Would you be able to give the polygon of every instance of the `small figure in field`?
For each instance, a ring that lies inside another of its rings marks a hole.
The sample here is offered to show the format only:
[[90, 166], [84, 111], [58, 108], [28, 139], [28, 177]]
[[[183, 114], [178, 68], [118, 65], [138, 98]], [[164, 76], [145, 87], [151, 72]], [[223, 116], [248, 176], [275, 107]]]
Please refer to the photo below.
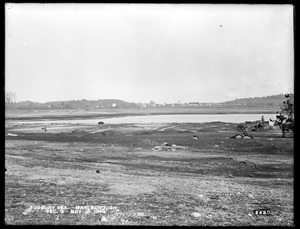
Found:
[[263, 114], [261, 118], [261, 123], [263, 124], [265, 121]]

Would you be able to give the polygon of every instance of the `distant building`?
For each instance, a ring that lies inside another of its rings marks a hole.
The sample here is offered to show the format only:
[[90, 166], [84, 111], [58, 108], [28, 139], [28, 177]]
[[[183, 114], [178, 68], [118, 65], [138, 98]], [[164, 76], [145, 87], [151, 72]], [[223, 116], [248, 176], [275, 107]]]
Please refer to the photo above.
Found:
[[113, 103], [112, 106], [113, 107], [115, 108], [117, 106], [116, 103]]
[[199, 102], [191, 102], [190, 101], [189, 106], [199, 106], [200, 105]]

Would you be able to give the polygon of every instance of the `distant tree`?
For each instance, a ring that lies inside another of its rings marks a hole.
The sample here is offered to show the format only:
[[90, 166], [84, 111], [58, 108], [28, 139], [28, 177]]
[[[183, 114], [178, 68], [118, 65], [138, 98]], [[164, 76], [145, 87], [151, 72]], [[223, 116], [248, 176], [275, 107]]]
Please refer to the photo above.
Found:
[[8, 109], [12, 109], [11, 108], [16, 102], [16, 94], [13, 92], [6, 92], [5, 95], [5, 104]]
[[156, 104], [155, 103], [154, 101], [150, 101], [149, 104], [150, 107], [152, 107]]
[[292, 100], [291, 102], [291, 98], [289, 94], [286, 94], [285, 97], [286, 98], [281, 108], [281, 111], [275, 112], [280, 114], [276, 115], [276, 119], [275, 121], [282, 131], [282, 137], [286, 137], [287, 133], [291, 132], [293, 136], [294, 132], [294, 105]]

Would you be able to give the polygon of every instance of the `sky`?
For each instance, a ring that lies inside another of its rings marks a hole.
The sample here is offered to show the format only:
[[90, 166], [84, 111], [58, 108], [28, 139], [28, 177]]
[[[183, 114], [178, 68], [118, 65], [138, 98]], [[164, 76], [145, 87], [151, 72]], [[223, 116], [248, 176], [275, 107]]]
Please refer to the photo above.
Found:
[[242, 98], [257, 97], [294, 92], [294, 68], [293, 5], [250, 5], [234, 4], [230, 5], [208, 4], [34, 4], [6, 3], [5, 8], [5, 91], [15, 92], [17, 102], [29, 100], [39, 102], [86, 99], [90, 100], [107, 99], [119, 99], [129, 102], [138, 102], [147, 103], [153, 100], [157, 103], [196, 102], [222, 102]]

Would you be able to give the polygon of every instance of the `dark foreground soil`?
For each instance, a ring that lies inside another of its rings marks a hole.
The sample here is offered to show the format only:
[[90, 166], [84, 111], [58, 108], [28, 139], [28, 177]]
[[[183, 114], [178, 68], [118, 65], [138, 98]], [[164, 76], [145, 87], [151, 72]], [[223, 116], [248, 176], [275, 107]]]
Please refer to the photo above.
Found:
[[[237, 133], [235, 124], [215, 122], [198, 124], [133, 124], [109, 125], [47, 125], [47, 132], [38, 124], [7, 124], [6, 129], [5, 150], [5, 223], [17, 225], [32, 224], [103, 225], [193, 225], [224, 226], [271, 225], [292, 226], [294, 222], [293, 209], [293, 143], [293, 138], [282, 138], [279, 130], [270, 130], [251, 133], [255, 139], [235, 139], [229, 138]], [[255, 210], [265, 210], [260, 212]]]

